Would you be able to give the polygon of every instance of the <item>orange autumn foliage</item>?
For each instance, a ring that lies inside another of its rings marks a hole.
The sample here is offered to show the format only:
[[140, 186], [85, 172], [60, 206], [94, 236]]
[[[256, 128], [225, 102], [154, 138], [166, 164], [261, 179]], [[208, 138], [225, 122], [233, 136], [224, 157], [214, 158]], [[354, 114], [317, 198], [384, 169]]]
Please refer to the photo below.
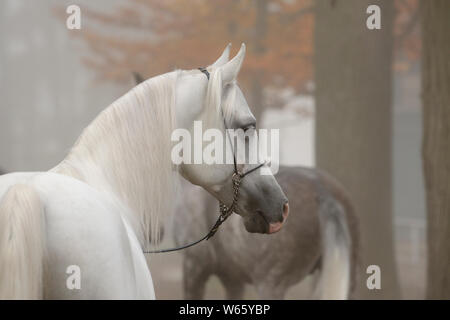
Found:
[[[118, 81], [129, 81], [131, 72], [136, 70], [148, 78], [177, 68], [190, 69], [211, 63], [221, 52], [228, 42], [234, 43], [234, 54], [242, 42], [246, 43], [248, 48], [245, 64], [240, 75], [240, 81], [249, 84], [256, 77], [264, 86], [283, 87], [292, 87], [298, 92], [305, 91], [306, 84], [313, 79], [313, 50], [314, 0], [260, 0], [256, 1], [220, 0], [131, 0], [127, 3], [114, 8], [108, 13], [83, 8], [83, 19], [87, 19], [87, 26], [83, 26], [81, 35], [91, 50], [91, 55], [84, 57], [85, 64], [94, 69], [101, 80]], [[404, 69], [409, 62], [418, 59], [420, 51], [420, 40], [416, 20], [418, 9], [418, 0], [395, 0], [396, 18], [394, 29], [396, 52], [400, 59], [395, 65], [397, 70]]]
[[264, 85], [289, 86], [302, 90], [306, 82], [312, 78], [312, 36], [313, 20], [311, 0], [284, 1], [280, 0], [267, 1], [267, 5], [263, 6], [256, 1], [224, 1], [194, 0], [190, 1], [170, 0], [165, 1], [147, 0], [133, 0], [108, 13], [101, 13], [96, 11], [83, 9], [83, 18], [88, 20], [89, 26], [84, 28], [82, 36], [91, 49], [92, 54], [84, 58], [85, 63], [97, 71], [100, 77], [112, 80], [120, 80], [129, 79], [131, 71], [138, 71], [149, 77], [177, 68], [190, 69], [212, 63], [220, 54], [228, 42], [234, 43], [232, 53], [236, 52], [242, 42], [246, 43], [248, 48], [245, 64], [239, 79], [244, 82], [256, 76]]

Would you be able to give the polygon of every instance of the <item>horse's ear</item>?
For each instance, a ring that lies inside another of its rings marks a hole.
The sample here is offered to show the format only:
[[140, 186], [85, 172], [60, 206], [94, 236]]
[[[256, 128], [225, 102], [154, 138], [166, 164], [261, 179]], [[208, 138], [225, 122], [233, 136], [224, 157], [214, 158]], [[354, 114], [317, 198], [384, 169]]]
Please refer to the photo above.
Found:
[[226, 47], [221, 55], [211, 66], [214, 67], [220, 67], [227, 63], [229, 60], [229, 54], [231, 46], [231, 43], [229, 43]]
[[239, 51], [235, 57], [224, 65], [222, 68], [222, 79], [224, 84], [228, 83], [236, 79], [242, 65], [245, 55], [246, 48], [244, 43], [243, 43]]
[[137, 85], [141, 83], [145, 80], [141, 74], [137, 72], [132, 72], [136, 85]]

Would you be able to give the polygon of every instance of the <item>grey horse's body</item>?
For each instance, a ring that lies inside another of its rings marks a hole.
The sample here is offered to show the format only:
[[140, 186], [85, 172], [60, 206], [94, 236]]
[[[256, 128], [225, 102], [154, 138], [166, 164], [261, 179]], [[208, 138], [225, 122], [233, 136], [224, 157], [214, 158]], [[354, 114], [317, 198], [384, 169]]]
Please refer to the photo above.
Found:
[[[299, 167], [281, 167], [276, 177], [290, 201], [291, 214], [284, 230], [270, 237], [264, 235], [247, 233], [242, 226], [239, 216], [233, 215], [221, 227], [213, 238], [184, 251], [183, 269], [185, 299], [203, 299], [206, 282], [211, 275], [217, 275], [225, 287], [227, 299], [242, 299], [245, 284], [253, 285], [261, 299], [282, 299], [288, 288], [298, 283], [308, 275], [319, 270], [319, 276], [313, 298], [344, 299], [349, 297], [353, 291], [357, 270], [359, 250], [357, 220], [351, 204], [342, 187], [333, 178], [318, 170]], [[192, 186], [183, 186], [183, 195], [174, 218], [174, 235], [176, 244], [181, 245], [194, 241], [206, 234], [217, 218], [217, 202], [203, 190]]]

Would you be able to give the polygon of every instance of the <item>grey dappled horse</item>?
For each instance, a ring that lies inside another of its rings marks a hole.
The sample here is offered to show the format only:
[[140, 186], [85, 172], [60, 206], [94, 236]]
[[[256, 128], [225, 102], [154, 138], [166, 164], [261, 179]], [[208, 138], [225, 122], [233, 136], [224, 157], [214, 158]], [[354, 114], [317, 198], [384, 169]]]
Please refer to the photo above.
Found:
[[[351, 297], [357, 275], [359, 250], [357, 219], [349, 199], [341, 185], [328, 175], [320, 170], [300, 167], [281, 167], [276, 177], [285, 194], [290, 200], [290, 216], [283, 230], [269, 237], [259, 234], [248, 233], [243, 226], [238, 215], [231, 216], [222, 226], [213, 238], [183, 251], [184, 296], [188, 299], [200, 299], [204, 297], [205, 283], [211, 275], [216, 275], [224, 285], [227, 299], [242, 299], [245, 284], [253, 285], [261, 299], [284, 299], [287, 290], [313, 272], [317, 275], [315, 288], [311, 298], [332, 299], [345, 299]], [[174, 217], [173, 232], [177, 246], [196, 240], [207, 233], [217, 217], [217, 200], [199, 188], [185, 184], [181, 189], [182, 197]]]

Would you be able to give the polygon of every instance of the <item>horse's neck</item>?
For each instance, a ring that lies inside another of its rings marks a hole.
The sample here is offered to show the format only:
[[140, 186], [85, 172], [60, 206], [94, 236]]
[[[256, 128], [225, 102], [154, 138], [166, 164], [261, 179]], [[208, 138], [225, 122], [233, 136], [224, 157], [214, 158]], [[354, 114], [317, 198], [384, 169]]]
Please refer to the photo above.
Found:
[[170, 198], [173, 193], [173, 173], [170, 155], [171, 149], [170, 137], [174, 123], [174, 116], [172, 112], [174, 91], [176, 75], [167, 74], [146, 81], [119, 99], [101, 113], [84, 131], [76, 144], [69, 154], [53, 171], [75, 177], [100, 190], [113, 193], [129, 207], [137, 219], [141, 230], [137, 230], [146, 240], [150, 238], [157, 239], [159, 231], [159, 226], [172, 202]]

